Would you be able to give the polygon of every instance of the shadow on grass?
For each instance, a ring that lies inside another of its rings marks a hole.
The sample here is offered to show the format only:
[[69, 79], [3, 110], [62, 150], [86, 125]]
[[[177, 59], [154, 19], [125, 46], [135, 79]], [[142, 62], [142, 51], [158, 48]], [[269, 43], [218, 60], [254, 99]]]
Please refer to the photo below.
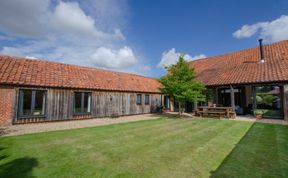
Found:
[[34, 158], [25, 157], [23, 158], [16, 159], [2, 165], [0, 165], [0, 177], [11, 178], [29, 178], [33, 177], [32, 172], [33, 168], [37, 166], [38, 165], [38, 161]]
[[252, 178], [261, 177], [288, 177], [288, 127], [283, 125], [277, 125], [261, 123], [254, 123], [246, 134], [238, 143], [222, 163], [215, 171], [211, 171], [211, 177], [254, 177]]
[[37, 159], [28, 157], [21, 158], [15, 159], [5, 163], [2, 162], [6, 159], [10, 159], [8, 158], [10, 157], [3, 152], [6, 148], [2, 147], [0, 147], [0, 178], [28, 178], [33, 177], [32, 172], [32, 171], [34, 167], [38, 166], [38, 162]]

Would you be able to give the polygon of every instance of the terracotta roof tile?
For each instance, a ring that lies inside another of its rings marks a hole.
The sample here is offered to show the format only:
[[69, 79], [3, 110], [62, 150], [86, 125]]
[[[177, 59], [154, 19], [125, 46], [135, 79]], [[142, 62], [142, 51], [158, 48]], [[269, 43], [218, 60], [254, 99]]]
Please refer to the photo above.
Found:
[[264, 46], [264, 50], [265, 62], [260, 64], [260, 56], [259, 47], [251, 48], [222, 55], [217, 56], [193, 61], [188, 64], [193, 66], [197, 75], [197, 77], [201, 82], [207, 86], [225, 85], [234, 84], [256, 83], [271, 82], [288, 81], [288, 40], [283, 41]]
[[126, 91], [140, 92], [159, 93], [159, 82], [155, 79], [133, 74], [109, 71], [94, 68], [84, 67], [41, 60], [34, 60], [22, 58], [6, 56], [0, 56], [0, 84], [5, 84], [24, 85], [31, 86], [54, 87], [68, 88], [89, 89], [105, 90]]
[[[142, 76], [131, 74], [110, 71], [93, 68], [84, 67], [40, 60], [33, 60], [15, 57], [4, 56], [0, 56], [0, 84], [10, 84], [49, 87], [75, 88], [84, 89], [114, 90], [119, 91], [150, 92], [152, 93], [159, 92], [160, 85], [156, 79], [149, 78]], [[264, 46], [265, 54], [265, 63], [260, 63], [259, 47], [256, 47], [208, 58], [192, 61], [189, 65], [193, 66], [199, 80], [207, 86], [220, 85], [239, 84], [254, 83], [288, 81], [288, 41], [283, 41]]]

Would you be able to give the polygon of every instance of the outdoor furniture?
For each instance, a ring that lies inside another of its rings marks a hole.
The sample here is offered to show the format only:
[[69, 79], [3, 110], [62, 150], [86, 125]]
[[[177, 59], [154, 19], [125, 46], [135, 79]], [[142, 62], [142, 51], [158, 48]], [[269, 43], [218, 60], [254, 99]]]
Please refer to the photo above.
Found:
[[235, 119], [236, 117], [236, 112], [230, 111], [229, 112], [229, 117], [227, 118], [230, 118]]
[[196, 117], [197, 116], [204, 117], [218, 117], [220, 119], [221, 117], [232, 118], [234, 119], [236, 117], [236, 113], [232, 111], [232, 107], [211, 107], [206, 106], [202, 107], [198, 107], [195, 112]]
[[244, 113], [244, 109], [241, 107], [237, 105], [235, 107], [235, 112], [240, 115], [243, 115]]

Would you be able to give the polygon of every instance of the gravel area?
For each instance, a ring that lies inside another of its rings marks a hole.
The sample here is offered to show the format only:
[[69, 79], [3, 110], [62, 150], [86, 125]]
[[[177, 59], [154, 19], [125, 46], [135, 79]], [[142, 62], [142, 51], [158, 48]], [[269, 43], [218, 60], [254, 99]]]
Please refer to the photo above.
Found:
[[13, 125], [5, 128], [1, 128], [0, 132], [2, 136], [6, 136], [21, 135], [35, 133], [46, 132], [51, 131], [62, 130], [80, 128], [97, 126], [113, 124], [130, 122], [134, 121], [147, 120], [155, 119], [159, 118], [159, 116], [154, 114], [142, 114], [144, 115], [122, 116], [124, 117], [114, 118], [99, 118], [80, 120], [61, 121], [55, 122], [37, 123], [29, 124]]

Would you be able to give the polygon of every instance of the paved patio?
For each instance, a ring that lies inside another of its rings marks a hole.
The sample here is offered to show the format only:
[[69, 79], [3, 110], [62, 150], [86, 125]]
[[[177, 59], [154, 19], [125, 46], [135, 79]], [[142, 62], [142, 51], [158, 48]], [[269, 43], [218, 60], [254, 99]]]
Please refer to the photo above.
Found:
[[288, 121], [283, 120], [279, 119], [266, 119], [256, 120], [256, 118], [252, 116], [237, 116], [235, 120], [240, 121], [244, 121], [257, 122], [266, 123], [275, 124], [288, 125]]
[[[288, 125], [288, 121], [286, 121], [279, 119], [268, 119], [264, 118], [266, 119], [256, 120], [257, 119], [253, 116], [249, 115], [244, 115], [246, 116], [236, 116], [236, 118], [234, 119], [229, 119], [229, 120], [242, 121], [257, 122], [266, 123], [275, 124]], [[190, 117], [197, 118], [201, 119], [201, 117], [197, 117], [192, 113], [183, 113], [183, 117], [189, 118]], [[168, 116], [173, 116], [177, 117], [178, 116], [178, 112], [166, 112], [165, 114]], [[227, 120], [226, 118], [221, 118], [221, 120]]]
[[113, 124], [118, 123], [123, 123], [136, 121], [147, 120], [155, 119], [159, 118], [159, 116], [154, 114], [142, 114], [144, 115], [122, 116], [124, 117], [114, 118], [97, 118], [93, 119], [77, 120], [63, 121], [53, 122], [39, 123], [27, 124], [13, 125], [5, 128], [1, 128], [0, 133], [0, 135], [5, 136], [21, 135], [35, 133], [60, 130], [72, 129], [88, 127], [92, 127], [96, 126]]

